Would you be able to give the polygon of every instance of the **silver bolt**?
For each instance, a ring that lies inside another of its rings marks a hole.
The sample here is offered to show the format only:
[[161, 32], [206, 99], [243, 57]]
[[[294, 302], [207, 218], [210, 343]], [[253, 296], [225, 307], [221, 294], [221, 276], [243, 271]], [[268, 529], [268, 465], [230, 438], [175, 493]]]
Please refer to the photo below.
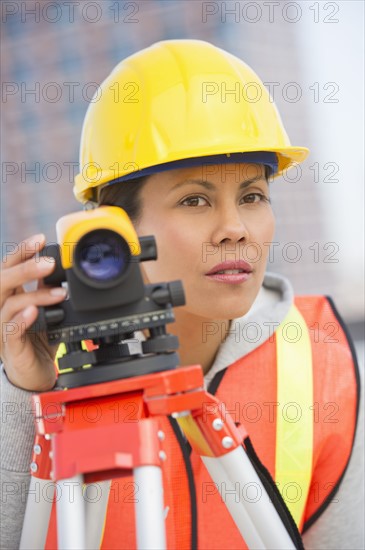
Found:
[[52, 461], [53, 457], [53, 453], [51, 450], [49, 453], [49, 457]]
[[50, 440], [51, 439], [51, 435], [49, 434], [45, 434], [45, 436], [44, 436], [46, 440]]
[[212, 424], [214, 430], [219, 431], [223, 428], [224, 424], [222, 419], [218, 418], [215, 418]]
[[234, 443], [232, 438], [228, 436], [227, 436], [222, 439], [222, 446], [227, 449], [231, 448], [233, 446], [233, 442]]
[[166, 455], [165, 451], [161, 450], [160, 452], [159, 450], [159, 458], [163, 461], [165, 461], [167, 459], [167, 455]]
[[176, 419], [176, 418], [188, 416], [190, 415], [190, 411], [189, 410], [185, 410], [185, 411], [176, 412], [172, 413], [172, 415], [171, 416]]
[[35, 444], [37, 445], [34, 445], [33, 450], [36, 455], [42, 454], [41, 453], [42, 449], [40, 445], [39, 444]]
[[34, 462], [33, 461], [30, 465], [30, 468], [33, 473], [37, 472], [38, 468], [38, 465]]
[[159, 430], [157, 434], [159, 440], [162, 441], [165, 439], [165, 433], [161, 430]]

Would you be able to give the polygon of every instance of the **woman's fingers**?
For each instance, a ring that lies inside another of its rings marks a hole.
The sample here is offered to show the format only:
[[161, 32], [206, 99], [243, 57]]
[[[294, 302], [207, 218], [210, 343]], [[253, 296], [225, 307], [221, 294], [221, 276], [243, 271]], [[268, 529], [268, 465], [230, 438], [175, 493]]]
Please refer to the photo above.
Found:
[[35, 341], [30, 341], [29, 336], [26, 332], [36, 319], [38, 314], [38, 307], [31, 305], [20, 312], [10, 321], [4, 324], [7, 328], [7, 333], [3, 334], [7, 341], [1, 353], [7, 376], [11, 383], [21, 388], [31, 391], [46, 391], [52, 388], [56, 378], [51, 349], [45, 345], [41, 338], [41, 334], [35, 334]]
[[32, 236], [26, 239], [17, 245], [16, 245], [15, 249], [10, 252], [3, 258], [2, 263], [2, 269], [7, 269], [12, 267], [32, 257], [44, 247], [45, 243], [45, 235], [41, 233]]
[[59, 287], [48, 289], [44, 288], [34, 292], [15, 294], [7, 299], [2, 309], [2, 321], [6, 323], [12, 320], [14, 316], [20, 312], [25, 310], [31, 306], [46, 306], [55, 304], [63, 300], [66, 296], [66, 289]]
[[[53, 258], [36, 256], [37, 252], [43, 249], [45, 244], [45, 238], [43, 234], [38, 234], [22, 242], [9, 254], [2, 260], [0, 298], [2, 325], [0, 352], [9, 380], [14, 384], [22, 388], [35, 391], [52, 389], [56, 376], [53, 361], [53, 349], [48, 345], [46, 335], [42, 333], [27, 332], [38, 316], [38, 307], [57, 304], [65, 298], [67, 292], [62, 288], [52, 288], [42, 287], [37, 290], [30, 282], [40, 282], [54, 270], [55, 262]], [[34, 288], [29, 292], [24, 292], [23, 284]]]
[[30, 293], [15, 294], [7, 299], [2, 309], [2, 319], [1, 328], [2, 330], [0, 352], [4, 362], [12, 356], [12, 362], [17, 360], [27, 346], [32, 346], [28, 340], [29, 336], [26, 332], [38, 317], [38, 306], [44, 306], [56, 304], [64, 299], [66, 295], [66, 290], [60, 287], [51, 289], [44, 289]]
[[22, 352], [26, 343], [26, 331], [35, 321], [38, 315], [38, 308], [34, 305], [29, 305], [23, 310], [19, 312], [11, 319], [2, 323], [2, 356], [6, 363], [7, 349], [7, 351], [11, 350], [12, 359], [15, 360]]
[[6, 299], [14, 293], [16, 289], [24, 284], [37, 279], [41, 279], [47, 276], [54, 270], [55, 264], [55, 259], [48, 257], [36, 257], [23, 262], [1, 271], [1, 305], [3, 305]]

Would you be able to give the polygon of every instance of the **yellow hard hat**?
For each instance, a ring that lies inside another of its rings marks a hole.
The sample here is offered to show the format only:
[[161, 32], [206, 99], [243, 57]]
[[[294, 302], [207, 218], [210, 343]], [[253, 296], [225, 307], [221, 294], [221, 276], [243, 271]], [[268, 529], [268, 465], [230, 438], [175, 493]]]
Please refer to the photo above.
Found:
[[[121, 61], [99, 88], [89, 106], [83, 126], [80, 149], [80, 172], [75, 178], [74, 194], [82, 202], [96, 199], [96, 190], [105, 184], [179, 166], [185, 161], [202, 162], [206, 159], [221, 161], [222, 155], [229, 158], [232, 154], [251, 153], [251, 162], [260, 162], [258, 154], [272, 152], [277, 164], [274, 171], [277, 176], [291, 164], [303, 161], [308, 154], [308, 149], [291, 145], [273, 101], [265, 87], [253, 70], [235, 56], [204, 41], [186, 39], [161, 41]], [[232, 155], [232, 160], [239, 159], [240, 155]]]

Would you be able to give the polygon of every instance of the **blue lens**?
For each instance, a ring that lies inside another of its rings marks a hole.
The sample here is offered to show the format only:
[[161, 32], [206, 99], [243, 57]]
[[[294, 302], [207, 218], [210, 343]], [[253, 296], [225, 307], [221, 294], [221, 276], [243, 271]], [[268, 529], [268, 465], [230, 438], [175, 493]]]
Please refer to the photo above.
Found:
[[99, 282], [108, 282], [118, 278], [123, 275], [128, 266], [129, 260], [129, 248], [126, 242], [117, 234], [110, 231], [102, 230], [100, 231], [94, 231], [85, 236], [79, 244], [78, 264], [82, 272], [90, 279]]

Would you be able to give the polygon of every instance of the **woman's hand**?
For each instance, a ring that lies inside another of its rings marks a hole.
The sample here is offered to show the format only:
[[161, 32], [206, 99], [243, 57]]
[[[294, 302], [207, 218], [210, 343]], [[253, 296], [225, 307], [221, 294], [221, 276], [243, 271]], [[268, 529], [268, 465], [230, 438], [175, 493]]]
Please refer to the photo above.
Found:
[[35, 255], [45, 246], [45, 237], [42, 233], [31, 237], [21, 243], [14, 252], [6, 256], [2, 262], [0, 296], [2, 335], [0, 347], [0, 355], [4, 364], [7, 376], [11, 383], [23, 389], [34, 391], [44, 391], [52, 389], [56, 380], [54, 361], [57, 346], [49, 346], [45, 333], [28, 333], [27, 330], [37, 318], [38, 312], [38, 306], [46, 306], [55, 304], [62, 301], [66, 295], [66, 290], [60, 287], [51, 289], [43, 288], [30, 292], [25, 292], [23, 288], [24, 284], [40, 280], [47, 276], [54, 270], [55, 264], [53, 258], [45, 257], [41, 258]]

